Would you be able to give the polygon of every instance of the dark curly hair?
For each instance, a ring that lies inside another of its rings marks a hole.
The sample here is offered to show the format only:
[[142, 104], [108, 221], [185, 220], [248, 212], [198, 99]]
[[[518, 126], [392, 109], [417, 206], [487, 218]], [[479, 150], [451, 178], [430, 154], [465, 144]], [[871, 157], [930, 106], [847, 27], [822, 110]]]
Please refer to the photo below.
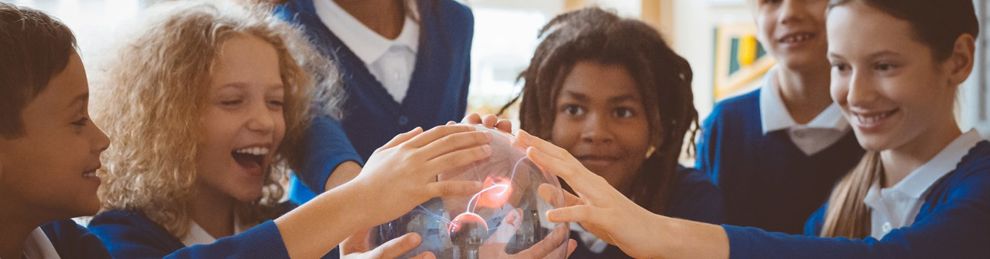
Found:
[[570, 12], [557, 16], [542, 28], [539, 34], [543, 40], [537, 48], [529, 66], [518, 78], [524, 81], [522, 92], [501, 109], [500, 114], [522, 97], [519, 114], [522, 129], [544, 139], [550, 139], [555, 117], [555, 102], [564, 79], [578, 62], [590, 61], [606, 65], [618, 65], [626, 69], [636, 82], [643, 101], [649, 126], [650, 144], [656, 148], [656, 152], [646, 160], [632, 180], [632, 185], [623, 192], [639, 205], [657, 213], [664, 211], [672, 184], [676, 179], [676, 172], [686, 133], [691, 132], [689, 139], [692, 143], [698, 128], [698, 113], [693, 105], [692, 72], [689, 63], [670, 48], [655, 29], [638, 20], [621, 18], [610, 12], [594, 7]]

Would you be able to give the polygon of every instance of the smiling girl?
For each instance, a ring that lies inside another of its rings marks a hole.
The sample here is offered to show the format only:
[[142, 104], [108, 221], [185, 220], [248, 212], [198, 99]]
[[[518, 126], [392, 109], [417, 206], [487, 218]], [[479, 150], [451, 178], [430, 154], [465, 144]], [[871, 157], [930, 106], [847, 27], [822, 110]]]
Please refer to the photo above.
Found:
[[[692, 72], [689, 64], [666, 44], [658, 32], [645, 23], [631, 19], [624, 19], [598, 8], [588, 8], [560, 15], [545, 25], [541, 35], [543, 39], [532, 59], [529, 67], [520, 77], [525, 80], [520, 109], [521, 128], [564, 148], [582, 164], [639, 205], [654, 213], [712, 223], [722, 223], [721, 193], [701, 173], [678, 165], [686, 133], [693, 139], [692, 127], [697, 124], [697, 113], [694, 108], [691, 88]], [[624, 258], [629, 256], [577, 226], [572, 237], [580, 242], [572, 258]]]
[[[436, 174], [488, 157], [491, 136], [465, 125], [440, 127], [424, 132], [420, 128], [401, 134], [375, 152], [357, 178], [289, 212], [292, 205], [279, 202], [284, 193], [278, 183], [287, 168], [298, 166], [303, 134], [307, 126], [312, 92], [317, 91], [313, 76], [304, 69], [312, 52], [297, 30], [274, 18], [267, 12], [219, 2], [186, 1], [166, 3], [150, 12], [149, 19], [130, 37], [125, 38], [120, 49], [106, 67], [95, 119], [107, 128], [108, 135], [117, 140], [104, 155], [106, 185], [99, 191], [104, 210], [91, 221], [89, 228], [101, 238], [114, 258], [191, 257], [313, 258], [323, 256], [347, 236], [399, 216], [432, 197], [447, 193], [475, 192], [477, 185], [461, 182], [435, 183]], [[393, 245], [415, 246], [419, 237], [410, 234], [377, 249], [381, 252]]]
[[979, 30], [972, 0], [929, 1], [925, 0], [832, 0], [830, 4], [827, 26], [829, 41], [828, 54], [832, 67], [831, 93], [850, 122], [859, 142], [870, 153], [833, 190], [829, 203], [810, 221], [807, 234], [823, 237], [795, 236], [736, 226], [719, 226], [665, 217], [638, 207], [586, 169], [565, 151], [522, 133], [521, 141], [532, 146], [529, 157], [549, 171], [564, 178], [581, 196], [572, 200], [574, 206], [548, 212], [551, 221], [578, 221], [635, 257], [693, 258], [990, 258], [990, 153], [990, 143], [973, 131], [962, 132], [952, 114], [958, 87], [972, 72], [975, 40]]

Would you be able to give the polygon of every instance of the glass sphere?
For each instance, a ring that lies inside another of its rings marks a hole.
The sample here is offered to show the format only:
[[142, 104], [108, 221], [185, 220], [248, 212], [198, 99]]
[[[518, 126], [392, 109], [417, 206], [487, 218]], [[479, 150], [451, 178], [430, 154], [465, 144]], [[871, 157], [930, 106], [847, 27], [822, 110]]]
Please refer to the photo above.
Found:
[[406, 258], [430, 251], [439, 258], [476, 259], [499, 258], [565, 258], [569, 229], [567, 223], [553, 223], [547, 220], [545, 211], [563, 206], [563, 192], [556, 177], [543, 172], [526, 157], [524, 149], [514, 144], [514, 137], [506, 133], [476, 125], [479, 130], [491, 132], [493, 136], [491, 144], [492, 154], [489, 158], [459, 169], [439, 174], [438, 181], [474, 181], [482, 183], [481, 189], [475, 193], [435, 198], [419, 206], [402, 217], [372, 229], [370, 240], [375, 247], [410, 232], [418, 233], [422, 238], [421, 245], [401, 257]]

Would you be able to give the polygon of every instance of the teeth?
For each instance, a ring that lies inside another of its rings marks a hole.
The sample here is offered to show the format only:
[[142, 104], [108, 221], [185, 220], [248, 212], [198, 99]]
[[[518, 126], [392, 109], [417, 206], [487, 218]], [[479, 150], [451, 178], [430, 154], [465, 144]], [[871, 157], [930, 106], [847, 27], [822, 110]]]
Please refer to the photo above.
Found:
[[235, 153], [246, 154], [260, 156], [266, 155], [270, 152], [268, 148], [260, 147], [251, 147], [249, 148], [244, 148], [236, 150], [235, 149]]
[[783, 42], [788, 43], [802, 42], [807, 40], [811, 38], [811, 34], [805, 33], [801, 33], [803, 34], [799, 34], [787, 37], [783, 39]]
[[94, 171], [89, 171], [91, 172], [86, 172], [82, 175], [85, 177], [94, 177], [96, 176], [96, 172]]
[[856, 118], [860, 124], [869, 125], [877, 123], [877, 122], [890, 116], [893, 112], [885, 112], [877, 114], [873, 115], [867, 116], [860, 114], [856, 114]]

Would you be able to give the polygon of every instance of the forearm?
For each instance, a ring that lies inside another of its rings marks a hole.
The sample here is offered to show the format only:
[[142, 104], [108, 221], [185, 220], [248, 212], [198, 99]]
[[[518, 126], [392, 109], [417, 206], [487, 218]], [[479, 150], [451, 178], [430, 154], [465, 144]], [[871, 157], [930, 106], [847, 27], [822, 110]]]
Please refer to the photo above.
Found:
[[361, 167], [357, 162], [351, 161], [346, 161], [335, 168], [331, 173], [329, 177], [326, 182], [324, 191], [328, 191], [336, 187], [348, 182], [356, 177], [360, 173]]
[[657, 258], [729, 258], [729, 242], [725, 231], [721, 226], [657, 215], [651, 228], [656, 234], [659, 245], [652, 245], [654, 250], [652, 254]]
[[357, 184], [345, 184], [319, 195], [311, 201], [282, 216], [275, 220], [288, 252], [291, 258], [319, 258], [328, 252], [347, 237], [359, 230], [369, 228], [375, 223], [365, 221], [369, 218], [362, 216], [371, 212], [366, 205], [370, 202], [362, 200], [363, 195], [362, 186]]

